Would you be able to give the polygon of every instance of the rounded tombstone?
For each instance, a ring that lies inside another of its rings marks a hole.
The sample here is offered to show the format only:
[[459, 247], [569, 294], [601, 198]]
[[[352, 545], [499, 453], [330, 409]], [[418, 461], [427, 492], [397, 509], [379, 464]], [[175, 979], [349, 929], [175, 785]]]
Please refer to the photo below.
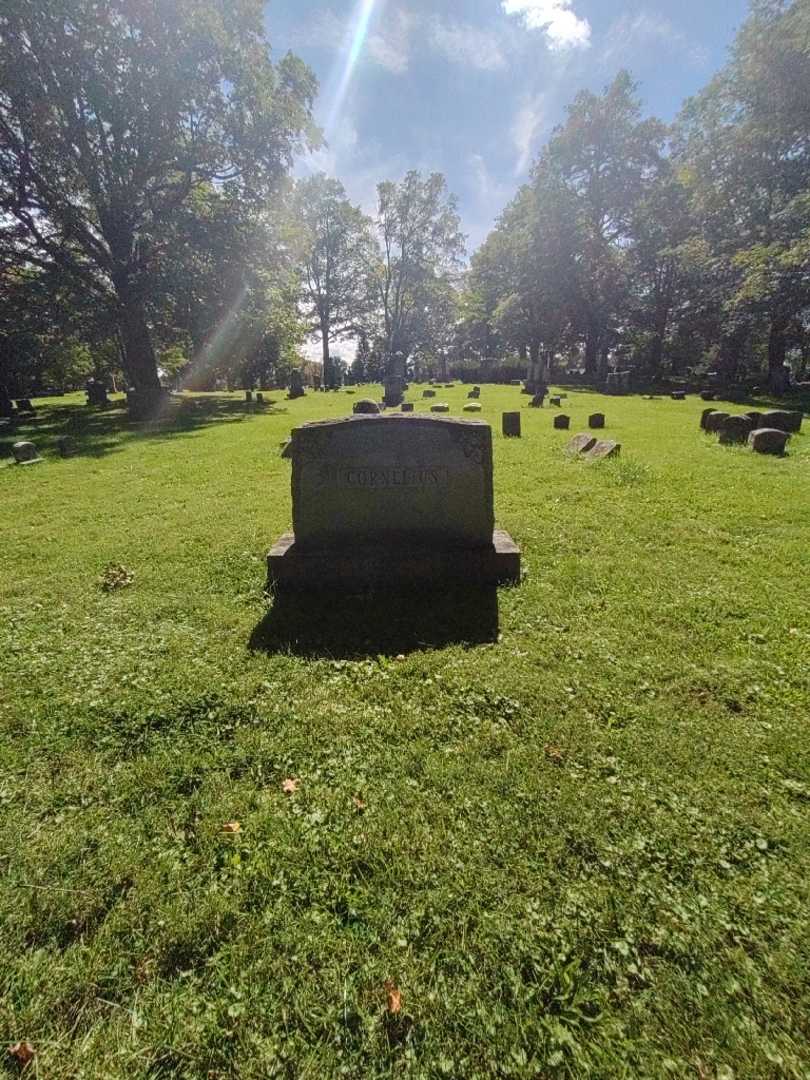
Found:
[[671, 399], [675, 401], [686, 401], [686, 395], [685, 391], [675, 391], [671, 393]]
[[754, 452], [778, 456], [783, 456], [787, 442], [790, 438], [790, 434], [780, 429], [772, 428], [756, 428], [748, 434], [748, 445]]
[[39, 455], [35, 445], [31, 442], [27, 441], [18, 441], [12, 445], [12, 454], [17, 464], [25, 465], [38, 462], [42, 460]]
[[803, 418], [803, 414], [797, 411], [779, 410], [771, 410], [763, 413], [761, 417], [761, 423], [763, 427], [775, 428], [789, 433], [800, 432]]
[[603, 429], [605, 426], [605, 415], [600, 413], [595, 413], [590, 416], [588, 421], [590, 429]]
[[570, 416], [563, 414], [559, 414], [554, 417], [553, 422], [554, 429], [561, 430], [568, 430], [570, 426]]
[[706, 423], [707, 419], [710, 415], [716, 411], [712, 406], [711, 408], [707, 408], [702, 411], [700, 421], [700, 426], [701, 430], [706, 430]]
[[714, 391], [710, 390], [702, 390], [700, 396], [703, 401], [708, 402], [716, 400], [716, 395]]
[[380, 413], [380, 407], [376, 402], [370, 399], [361, 399], [353, 404], [353, 414], [366, 415], [376, 415]]
[[751, 419], [755, 428], [758, 428], [762, 426], [762, 413], [757, 411], [750, 411], [743, 414]]
[[729, 414], [721, 411], [712, 411], [705, 417], [704, 428], [707, 432], [718, 432], [724, 422], [729, 416]]
[[469, 402], [463, 406], [463, 412], [482, 412], [482, 407], [479, 403], [473, 402]]
[[741, 415], [731, 415], [726, 418], [719, 429], [719, 440], [722, 445], [742, 444], [746, 442], [754, 424], [748, 417]]
[[434, 413], [446, 413], [450, 411], [450, 406], [446, 403], [437, 403], [432, 405], [430, 411]]

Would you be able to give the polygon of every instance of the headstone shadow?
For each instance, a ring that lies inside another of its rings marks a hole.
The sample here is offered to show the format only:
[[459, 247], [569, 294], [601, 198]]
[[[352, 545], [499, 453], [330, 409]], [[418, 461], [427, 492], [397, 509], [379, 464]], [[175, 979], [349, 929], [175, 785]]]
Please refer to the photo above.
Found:
[[250, 634], [249, 649], [256, 652], [291, 654], [314, 659], [358, 659], [370, 656], [407, 654], [414, 651], [439, 649], [452, 645], [476, 646], [497, 641], [499, 627], [497, 587], [480, 586], [473, 588], [448, 588], [378, 594], [346, 595], [329, 592], [303, 592], [274, 599], [270, 609]]

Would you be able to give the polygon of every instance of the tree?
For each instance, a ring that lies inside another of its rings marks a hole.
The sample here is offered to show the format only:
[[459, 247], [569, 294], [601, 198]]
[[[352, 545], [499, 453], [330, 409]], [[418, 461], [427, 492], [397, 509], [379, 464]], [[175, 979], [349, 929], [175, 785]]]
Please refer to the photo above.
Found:
[[382, 347], [386, 359], [401, 351], [407, 357], [417, 345], [424, 344], [425, 330], [430, 324], [430, 306], [446, 304], [448, 287], [453, 283], [464, 252], [464, 238], [461, 233], [455, 198], [448, 194], [444, 177], [436, 172], [424, 178], [418, 171], [409, 171], [400, 183], [385, 182], [378, 185], [378, 212], [377, 223], [381, 252], [376, 275], [377, 294], [382, 317]]
[[348, 200], [342, 183], [319, 174], [297, 182], [292, 207], [295, 224], [299, 230], [302, 296], [303, 310], [312, 330], [319, 332], [322, 343], [324, 385], [332, 385], [335, 375], [330, 360], [330, 345], [334, 339], [361, 329], [372, 301], [370, 276], [374, 244], [370, 220]]
[[160, 256], [166, 229], [200, 184], [219, 184], [255, 205], [272, 195], [297, 149], [317, 141], [310, 119], [316, 81], [304, 64], [289, 54], [276, 67], [270, 62], [261, 0], [106, 0], [58, 0], [44, 5], [27, 0], [6, 0], [0, 15], [0, 251], [5, 261], [25, 266], [62, 267], [104, 302], [114, 301], [129, 376], [137, 389], [150, 390], [159, 386], [147, 311], [152, 269]]

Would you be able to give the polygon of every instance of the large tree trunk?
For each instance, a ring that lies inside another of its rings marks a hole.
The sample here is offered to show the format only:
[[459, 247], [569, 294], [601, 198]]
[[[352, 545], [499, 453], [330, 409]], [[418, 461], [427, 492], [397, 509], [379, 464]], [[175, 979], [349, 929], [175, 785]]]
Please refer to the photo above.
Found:
[[785, 322], [777, 315], [773, 315], [771, 321], [768, 345], [768, 382], [770, 390], [777, 394], [784, 394], [789, 388], [789, 378], [785, 365], [787, 348], [785, 333]]
[[121, 298], [119, 313], [119, 322], [128, 378], [136, 391], [150, 391], [161, 389], [157, 370], [156, 359], [142, 304], [139, 299], [125, 294]]
[[599, 353], [599, 345], [598, 336], [591, 331], [587, 332], [585, 340], [585, 369], [586, 373], [589, 377], [593, 377], [597, 374], [597, 369]]

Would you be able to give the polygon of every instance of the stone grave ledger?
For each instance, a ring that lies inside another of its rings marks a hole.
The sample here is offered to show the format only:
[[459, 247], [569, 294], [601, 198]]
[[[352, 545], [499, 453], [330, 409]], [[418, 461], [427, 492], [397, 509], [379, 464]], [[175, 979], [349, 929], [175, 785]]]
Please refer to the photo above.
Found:
[[293, 532], [282, 537], [268, 555], [268, 581], [272, 588], [320, 588], [330, 585], [379, 588], [457, 581], [472, 586], [520, 580], [520, 551], [506, 534], [494, 528], [492, 434], [487, 423], [434, 416], [396, 414], [363, 416], [306, 424], [291, 433]]

